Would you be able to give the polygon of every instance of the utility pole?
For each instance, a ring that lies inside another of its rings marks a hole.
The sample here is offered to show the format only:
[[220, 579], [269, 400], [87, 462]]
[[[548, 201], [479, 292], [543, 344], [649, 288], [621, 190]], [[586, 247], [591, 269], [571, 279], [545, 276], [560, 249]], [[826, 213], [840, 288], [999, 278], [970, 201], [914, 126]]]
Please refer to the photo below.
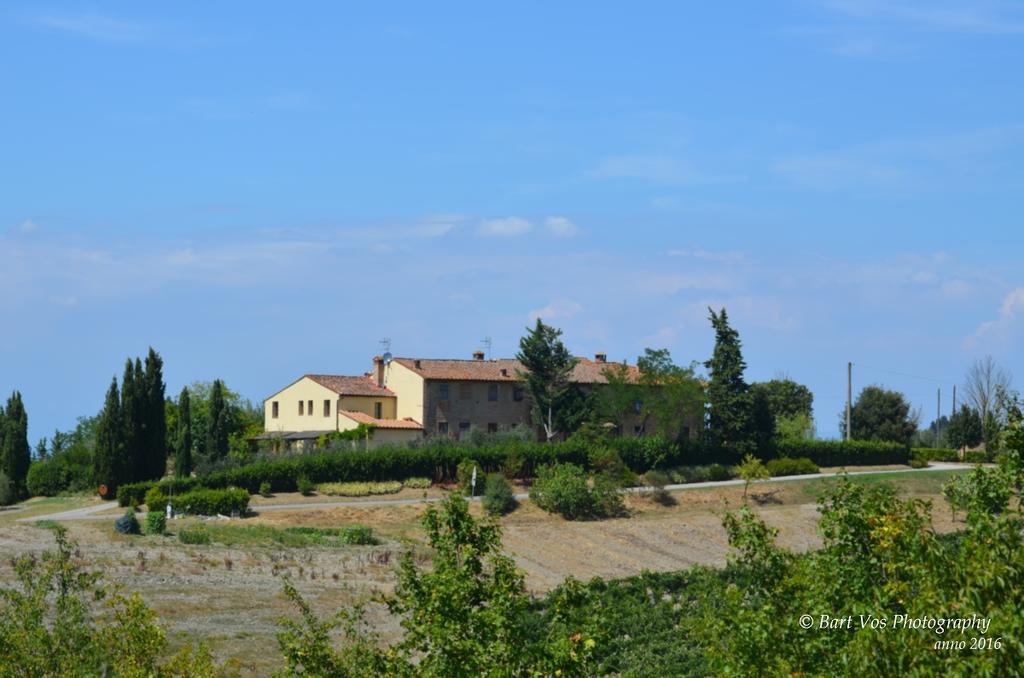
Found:
[[847, 392], [846, 415], [845, 440], [850, 441], [851, 439], [851, 418], [852, 396], [852, 362], [848, 362], [848, 385]]
[[938, 447], [938, 441], [941, 412], [941, 387], [937, 391], [937, 412], [935, 424], [935, 446]]
[[954, 383], [953, 388], [952, 406], [951, 415], [952, 416], [956, 414], [956, 386]]

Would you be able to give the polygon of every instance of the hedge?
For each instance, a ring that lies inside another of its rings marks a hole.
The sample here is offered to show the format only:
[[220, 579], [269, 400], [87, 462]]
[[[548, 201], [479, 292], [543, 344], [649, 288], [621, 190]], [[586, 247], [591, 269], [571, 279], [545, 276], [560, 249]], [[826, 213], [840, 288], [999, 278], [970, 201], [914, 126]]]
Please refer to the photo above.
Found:
[[[150, 487], [158, 486], [164, 494], [174, 496], [200, 487], [215, 488], [239, 487], [254, 493], [259, 492], [263, 483], [268, 483], [272, 492], [295, 492], [299, 478], [303, 477], [315, 484], [335, 482], [376, 482], [418, 477], [430, 478], [437, 482], [455, 480], [458, 464], [468, 458], [476, 461], [482, 474], [502, 471], [513, 460], [525, 477], [533, 477], [540, 466], [568, 462], [591, 471], [589, 450], [585, 442], [571, 441], [548, 444], [517, 441], [507, 441], [492, 445], [477, 447], [441, 443], [412, 447], [382, 447], [371, 450], [342, 450], [268, 460], [214, 472], [202, 477], [127, 484], [118, 488], [118, 502], [124, 506], [142, 504]], [[765, 460], [782, 457], [809, 459], [820, 466], [908, 464], [910, 448], [902, 444], [864, 441], [786, 441], [758, 453]], [[643, 473], [653, 468], [669, 468], [685, 465], [736, 464], [741, 456], [734, 451], [712, 448], [693, 441], [680, 444], [657, 437], [610, 439], [607, 444], [615, 450], [629, 469], [636, 473]]]
[[956, 462], [960, 460], [958, 451], [954, 449], [944, 448], [912, 448], [911, 452], [913, 458], [919, 459], [925, 461], [943, 461]]
[[768, 471], [772, 477], [803, 475], [808, 474], [815, 474], [819, 472], [819, 468], [812, 460], [805, 458], [788, 458], [784, 457], [769, 460], [766, 465]]
[[236, 512], [240, 515], [244, 515], [248, 511], [250, 495], [246, 490], [237, 488], [221, 489], [197, 489], [183, 494], [168, 498], [175, 512], [196, 515], [231, 515]]

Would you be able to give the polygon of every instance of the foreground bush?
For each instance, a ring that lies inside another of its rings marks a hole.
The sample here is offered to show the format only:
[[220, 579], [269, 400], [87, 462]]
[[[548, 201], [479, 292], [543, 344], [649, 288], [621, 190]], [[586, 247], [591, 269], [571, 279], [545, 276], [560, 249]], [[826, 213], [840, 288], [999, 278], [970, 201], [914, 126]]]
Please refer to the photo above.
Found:
[[145, 526], [145, 533], [148, 535], [163, 535], [166, 531], [166, 517], [164, 513], [157, 511], [151, 511], [146, 515]]
[[791, 459], [793, 458], [779, 458], [769, 460], [766, 465], [768, 471], [772, 477], [802, 475], [819, 473], [820, 469], [814, 462], [806, 458]]
[[141, 533], [140, 525], [135, 515], [133, 510], [127, 510], [122, 516], [115, 520], [114, 527], [118, 533], [129, 535], [136, 535]]
[[196, 545], [201, 544], [209, 544], [211, 539], [209, 529], [203, 524], [198, 523], [183, 527], [179, 530], [178, 535], [179, 541], [184, 544]]
[[[64, 527], [54, 528], [56, 550], [41, 555], [23, 556], [15, 561], [13, 581], [5, 581], [0, 590], [0, 676], [214, 676], [222, 673], [206, 650], [187, 647], [169, 660], [160, 660], [167, 648], [165, 632], [157, 623], [156, 616], [137, 594], [127, 597], [111, 592], [100, 582], [100, 574], [83, 570], [75, 553], [77, 545], [68, 539]], [[101, 608], [94, 603], [105, 600]]]
[[622, 511], [622, 505], [617, 485], [610, 477], [603, 475], [596, 476], [592, 487], [587, 474], [581, 467], [571, 464], [558, 464], [550, 466], [541, 467], [529, 494], [530, 498], [543, 510], [560, 515], [569, 520], [588, 518], [609, 517]]
[[493, 516], [504, 515], [514, 510], [517, 504], [512, 487], [504, 475], [500, 473], [494, 473], [487, 476], [484, 494], [482, 500], [483, 507], [488, 514]]
[[248, 512], [250, 497], [249, 493], [245, 490], [237, 488], [231, 488], [223, 490], [198, 489], [176, 496], [167, 498], [175, 514], [206, 515], [210, 516], [221, 515], [230, 516], [234, 514], [243, 515]]

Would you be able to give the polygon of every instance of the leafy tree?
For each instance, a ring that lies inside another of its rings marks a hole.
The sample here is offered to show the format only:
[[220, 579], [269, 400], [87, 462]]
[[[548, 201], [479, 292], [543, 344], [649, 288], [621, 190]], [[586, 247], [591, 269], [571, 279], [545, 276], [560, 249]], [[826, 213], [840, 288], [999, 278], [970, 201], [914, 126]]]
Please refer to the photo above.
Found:
[[641, 427], [669, 439], [682, 439], [687, 430], [689, 420], [700, 420], [703, 410], [703, 390], [692, 365], [684, 368], [674, 364], [668, 349], [645, 349], [644, 355], [637, 359], [638, 377], [634, 377], [625, 364], [613, 364], [601, 371], [608, 383], [598, 391], [596, 407], [602, 417], [616, 422], [621, 430], [639, 414]]
[[206, 453], [212, 459], [217, 460], [225, 458], [228, 452], [229, 426], [229, 419], [230, 415], [224, 397], [224, 383], [218, 379], [213, 382], [210, 400], [208, 425], [206, 445]]
[[584, 400], [577, 386], [569, 380], [577, 361], [560, 340], [561, 331], [545, 324], [538, 318], [534, 327], [520, 341], [520, 351], [515, 355], [526, 370], [519, 374], [531, 399], [531, 416], [535, 425], [542, 427], [549, 442], [560, 433], [570, 434], [583, 420]]
[[750, 388], [753, 393], [763, 393], [768, 402], [769, 408], [776, 419], [795, 417], [799, 415], [804, 415], [809, 418], [813, 418], [813, 394], [808, 387], [787, 378], [778, 378], [765, 382], [758, 382], [751, 384]]
[[748, 454], [736, 468], [738, 475], [744, 482], [743, 498], [745, 502], [750, 484], [757, 481], [769, 479], [770, 473], [760, 459]]
[[[917, 429], [916, 415], [912, 414], [910, 407], [902, 393], [875, 386], [868, 386], [861, 391], [851, 409], [851, 426], [853, 439], [887, 441], [909, 444]], [[845, 433], [845, 415], [841, 415], [840, 429]]]
[[104, 406], [97, 425], [94, 458], [94, 481], [99, 485], [106, 485], [110, 494], [116, 493], [116, 488], [122, 484], [130, 481], [130, 462], [124, 444], [124, 429], [118, 385], [115, 376], [107, 393]]
[[796, 415], [780, 417], [775, 420], [777, 437], [781, 440], [813, 440], [816, 435], [816, 427], [813, 419], [805, 414], [796, 414]]
[[163, 360], [158, 353], [150, 346], [145, 362], [143, 377], [143, 413], [144, 427], [143, 432], [144, 470], [143, 479], [159, 479], [165, 474], [167, 462], [167, 433], [165, 411], [165, 386], [162, 375]]
[[175, 472], [178, 477], [188, 477], [192, 471], [192, 450], [193, 446], [192, 423], [189, 391], [186, 386], [180, 393], [177, 405], [177, 427], [175, 433]]
[[711, 444], [718, 447], [746, 450], [753, 446], [752, 401], [747, 384], [744, 379], [745, 364], [738, 332], [729, 325], [727, 314], [724, 308], [717, 314], [709, 307], [710, 319], [716, 335], [715, 344], [712, 357], [703, 364], [710, 374], [706, 394], [708, 407], [707, 422], [707, 434]]
[[25, 481], [31, 461], [31, 450], [27, 439], [28, 419], [20, 392], [14, 391], [7, 401], [6, 408], [0, 408], [0, 457], [0, 470], [9, 480], [18, 496], [24, 496], [26, 489]]
[[983, 430], [982, 421], [978, 411], [963, 403], [960, 409], [950, 419], [946, 432], [946, 438], [949, 444], [956, 449], [971, 448], [975, 447], [981, 443], [983, 438]]

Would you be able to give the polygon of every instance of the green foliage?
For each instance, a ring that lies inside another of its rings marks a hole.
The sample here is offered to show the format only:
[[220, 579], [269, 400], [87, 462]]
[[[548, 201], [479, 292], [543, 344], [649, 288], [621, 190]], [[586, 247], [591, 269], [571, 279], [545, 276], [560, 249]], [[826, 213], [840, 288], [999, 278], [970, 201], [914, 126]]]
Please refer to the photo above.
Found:
[[230, 516], [234, 514], [244, 515], [248, 512], [250, 495], [248, 491], [238, 488], [226, 489], [197, 489], [178, 495], [172, 496], [167, 499], [176, 514], [207, 515], [221, 515]]
[[359, 423], [355, 428], [344, 431], [332, 431], [324, 434], [317, 438], [316, 445], [317, 449], [325, 449], [338, 447], [340, 443], [365, 441], [372, 437], [375, 426], [371, 424]]
[[145, 493], [144, 502], [149, 512], [159, 512], [165, 510], [167, 503], [167, 497], [163, 491], [159, 486], [155, 485]]
[[946, 432], [946, 437], [949, 444], [957, 449], [975, 447], [982, 442], [984, 434], [982, 418], [978, 412], [964, 403], [958, 411], [951, 417]]
[[494, 516], [507, 514], [514, 510], [517, 504], [512, 487], [504, 475], [499, 473], [491, 473], [487, 477], [482, 503], [483, 507], [488, 514]]
[[122, 516], [115, 520], [114, 526], [116, 531], [122, 534], [132, 535], [141, 534], [140, 526], [133, 509], [129, 509]]
[[968, 463], [977, 464], [981, 464], [986, 463], [992, 460], [991, 456], [986, 450], [968, 450], [964, 452], [964, 461]]
[[712, 464], [707, 468], [708, 480], [714, 482], [723, 481], [731, 479], [734, 475], [727, 467], [721, 464]]
[[304, 496], [309, 496], [313, 494], [316, 486], [307, 476], [301, 476], [297, 479], [296, 484], [297, 490]]
[[111, 493], [116, 492], [121, 485], [131, 481], [131, 468], [130, 461], [126, 454], [124, 442], [124, 429], [121, 408], [121, 400], [116, 378], [114, 378], [107, 392], [105, 403], [97, 424], [94, 458], [94, 481], [99, 486], [106, 486]]
[[545, 430], [546, 438], [549, 442], [558, 434], [571, 434], [587, 417], [587, 405], [578, 387], [569, 380], [577, 361], [560, 340], [561, 331], [545, 324], [538, 318], [533, 328], [528, 328], [527, 333], [519, 342], [520, 349], [516, 356], [526, 371], [521, 375], [530, 398], [532, 423]]
[[259, 493], [262, 497], [267, 498], [272, 497], [272, 492], [270, 483], [268, 481], [264, 481], [260, 483], [259, 489]]
[[190, 393], [187, 387], [183, 387], [177, 402], [177, 422], [174, 431], [175, 473], [178, 477], [187, 477], [191, 474], [193, 467], [193, 450], [194, 442], [193, 437]]
[[167, 648], [165, 632], [157, 623], [156, 616], [136, 593], [129, 597], [111, 593], [101, 583], [99, 574], [83, 570], [75, 553], [78, 545], [67, 539], [65, 528], [53, 527], [57, 550], [38, 555], [23, 556], [14, 561], [15, 576], [0, 589], [0, 675], [9, 676], [213, 676], [222, 673], [206, 649], [187, 647], [167, 661], [160, 662]]
[[3, 471], [0, 471], [0, 506], [6, 506], [18, 502], [18, 495], [14, 484]]
[[956, 449], [940, 448], [911, 448], [911, 459], [919, 459], [925, 461], [937, 461], [954, 462], [959, 461], [959, 455]]
[[29, 496], [55, 496], [64, 490], [68, 483], [66, 468], [61, 464], [50, 461], [35, 461], [30, 466], [27, 474], [26, 483]]
[[767, 401], [771, 414], [776, 420], [802, 418], [806, 420], [813, 420], [813, 395], [809, 388], [790, 379], [784, 378], [750, 384], [750, 390], [755, 393], [762, 393]]
[[754, 446], [754, 430], [752, 418], [752, 401], [748, 384], [744, 381], [745, 362], [742, 356], [741, 343], [738, 332], [729, 325], [727, 314], [724, 308], [717, 314], [709, 308], [710, 320], [715, 331], [715, 344], [712, 357], [703, 364], [710, 374], [706, 392], [708, 405], [707, 426], [707, 436], [713, 446], [744, 452]]
[[805, 414], [800, 413], [788, 416], [780, 416], [776, 418], [776, 432], [779, 439], [783, 440], [814, 440], [816, 433], [815, 423], [813, 418]]
[[145, 523], [145, 533], [148, 535], [162, 535], [166, 533], [166, 517], [163, 512], [151, 510], [147, 513]]
[[316, 491], [322, 495], [359, 497], [364, 496], [393, 494], [399, 492], [402, 488], [402, 483], [398, 481], [385, 481], [383, 482], [358, 482], [336, 483], [325, 483], [316, 485]]
[[206, 455], [215, 461], [227, 457], [228, 449], [228, 442], [230, 431], [230, 411], [225, 400], [224, 383], [217, 378], [213, 383], [210, 399], [208, 426], [206, 433]]
[[541, 467], [529, 494], [531, 499], [543, 510], [560, 515], [569, 520], [609, 517], [622, 512], [622, 505], [618, 490], [618, 484], [606, 474], [596, 475], [592, 487], [585, 469], [573, 464], [557, 464]]
[[[917, 430], [917, 424], [912, 414], [910, 405], [902, 393], [875, 386], [868, 386], [861, 391], [851, 409], [851, 420], [852, 438], [858, 440], [895, 442], [905, 445], [909, 445]], [[840, 430], [845, 434], [845, 418], [841, 417]]]
[[473, 482], [474, 472], [478, 476], [477, 480], [482, 486], [483, 476], [482, 477], [483, 469], [477, 461], [471, 458], [467, 458], [459, 462], [456, 468], [456, 481], [461, 492], [468, 495], [474, 491]]
[[772, 475], [760, 459], [748, 454], [735, 469], [740, 478], [744, 481], [744, 491], [743, 496], [746, 497], [750, 484], [762, 480], [766, 480]]
[[1012, 476], [1004, 468], [994, 469], [987, 469], [977, 466], [970, 473], [954, 476], [943, 487], [943, 493], [954, 512], [965, 509], [969, 521], [975, 521], [983, 517], [998, 515], [1004, 512], [1007, 508], [1014, 489]]
[[823, 467], [837, 467], [859, 465], [884, 465], [907, 464], [910, 457], [910, 449], [905, 444], [888, 442], [855, 440], [851, 441], [798, 440], [778, 441], [774, 449], [774, 456], [796, 458], [804, 457]]
[[20, 497], [26, 495], [26, 478], [31, 462], [31, 449], [27, 440], [28, 418], [20, 392], [14, 391], [7, 401], [6, 408], [0, 408], [0, 472], [6, 476], [16, 496]]
[[802, 475], [820, 473], [820, 468], [814, 462], [806, 458], [793, 458], [784, 457], [767, 461], [766, 468], [772, 477]]
[[197, 545], [206, 544], [210, 544], [210, 532], [206, 525], [199, 523], [182, 527], [178, 532], [179, 541], [184, 544]]
[[411, 477], [403, 480], [402, 483], [403, 487], [410, 489], [428, 489], [432, 486], [432, 482], [429, 478], [421, 477]]

